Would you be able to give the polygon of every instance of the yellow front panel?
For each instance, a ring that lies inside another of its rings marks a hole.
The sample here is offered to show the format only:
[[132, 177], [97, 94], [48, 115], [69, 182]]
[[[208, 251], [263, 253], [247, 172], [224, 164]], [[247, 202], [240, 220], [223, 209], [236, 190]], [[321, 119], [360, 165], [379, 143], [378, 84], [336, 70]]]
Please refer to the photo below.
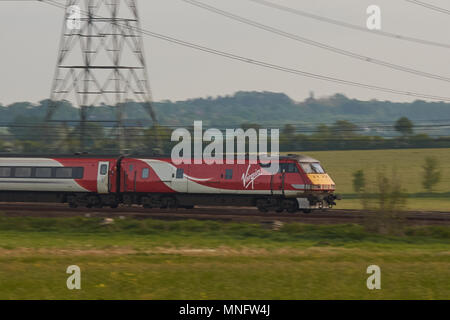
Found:
[[335, 184], [333, 180], [330, 178], [328, 174], [307, 174], [307, 177], [311, 180], [311, 184], [316, 185], [333, 185]]

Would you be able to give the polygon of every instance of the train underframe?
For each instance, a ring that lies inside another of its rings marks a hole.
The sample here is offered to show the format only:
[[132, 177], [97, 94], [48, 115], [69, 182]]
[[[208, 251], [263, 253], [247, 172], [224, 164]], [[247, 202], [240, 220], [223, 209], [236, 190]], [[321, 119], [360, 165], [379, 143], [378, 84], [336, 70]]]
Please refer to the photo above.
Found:
[[73, 208], [79, 207], [98, 208], [106, 207], [117, 208], [120, 204], [129, 205], [140, 205], [146, 208], [192, 208], [196, 205], [207, 206], [221, 206], [256, 207], [262, 212], [268, 212], [270, 211], [281, 212], [285, 211], [293, 213], [299, 211], [308, 212], [330, 208], [334, 205], [336, 205], [335, 200], [340, 198], [332, 193], [307, 193], [303, 194], [297, 198], [289, 198], [279, 195], [232, 195], [222, 194], [218, 195], [212, 194], [177, 194], [143, 193], [112, 193], [108, 194], [82, 193], [42, 192], [14, 192], [10, 191], [6, 192], [2, 191], [0, 194], [0, 202], [16, 202], [67, 203]]

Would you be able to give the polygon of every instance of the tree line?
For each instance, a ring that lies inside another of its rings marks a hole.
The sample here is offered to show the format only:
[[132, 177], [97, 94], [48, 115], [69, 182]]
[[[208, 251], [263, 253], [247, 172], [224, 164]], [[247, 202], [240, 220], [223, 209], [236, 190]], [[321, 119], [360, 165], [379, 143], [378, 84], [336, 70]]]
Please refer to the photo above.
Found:
[[[339, 120], [331, 125], [322, 124], [310, 129], [288, 124], [284, 125], [280, 131], [280, 152], [300, 151], [341, 150], [405, 148], [450, 148], [450, 137], [441, 137], [435, 138], [423, 133], [415, 133], [413, 122], [405, 117], [401, 117], [391, 127], [387, 126], [385, 130], [393, 130], [397, 135], [389, 137], [367, 134], [357, 125], [347, 120]], [[70, 153], [85, 151], [92, 153], [119, 153], [118, 129], [113, 122], [109, 126], [102, 122], [86, 122], [85, 137], [85, 149], [81, 145], [81, 127], [79, 123], [60, 122], [48, 123], [24, 116], [19, 116], [0, 132], [0, 152], [29, 153], [43, 153], [47, 152]], [[132, 153], [153, 153], [170, 154], [172, 148], [177, 142], [171, 141], [171, 133], [177, 127], [161, 126], [146, 126], [133, 124], [120, 128], [126, 151]], [[257, 130], [265, 127], [257, 123], [244, 123], [239, 126], [245, 130], [252, 128]]]

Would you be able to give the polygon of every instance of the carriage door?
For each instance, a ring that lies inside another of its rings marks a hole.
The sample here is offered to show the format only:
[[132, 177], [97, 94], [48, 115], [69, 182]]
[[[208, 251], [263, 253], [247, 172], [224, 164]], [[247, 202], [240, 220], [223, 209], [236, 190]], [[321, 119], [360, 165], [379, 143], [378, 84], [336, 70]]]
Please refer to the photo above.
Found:
[[177, 168], [175, 172], [172, 175], [171, 188], [175, 191], [181, 193], [186, 193], [188, 188], [188, 181], [186, 177], [185, 178], [185, 173], [183, 168]]
[[103, 194], [105, 194], [109, 192], [109, 162], [99, 162], [98, 168], [97, 183], [97, 189], [98, 193]]

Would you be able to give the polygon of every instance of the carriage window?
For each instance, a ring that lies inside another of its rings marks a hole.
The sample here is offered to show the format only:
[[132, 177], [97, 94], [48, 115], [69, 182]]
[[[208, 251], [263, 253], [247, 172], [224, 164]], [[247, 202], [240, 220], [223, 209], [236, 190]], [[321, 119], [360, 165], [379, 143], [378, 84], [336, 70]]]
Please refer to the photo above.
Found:
[[75, 179], [82, 179], [84, 175], [84, 168], [82, 167], [76, 167], [74, 168], [73, 169], [73, 176], [71, 176]]
[[72, 168], [56, 168], [56, 178], [72, 178]]
[[6, 177], [10, 177], [11, 173], [11, 168], [7, 167], [0, 167], [0, 177], [4, 178]]
[[103, 164], [102, 164], [100, 168], [100, 175], [105, 175], [107, 174], [108, 166], [109, 165]]
[[35, 177], [38, 178], [50, 178], [52, 175], [52, 169], [50, 168], [36, 168]]
[[131, 165], [133, 164], [129, 165], [129, 172], [132, 172], [133, 170], [133, 165]]
[[279, 172], [283, 172], [283, 171], [287, 173], [297, 173], [298, 171], [298, 169], [295, 163], [280, 163], [279, 170]]
[[232, 179], [233, 174], [233, 170], [231, 169], [226, 169], [225, 179]]
[[142, 179], [147, 179], [149, 176], [149, 170], [148, 168], [144, 168], [142, 171]]
[[24, 178], [32, 177], [31, 176], [31, 168], [16, 168], [15, 171], [15, 177]]
[[0, 178], [11, 177], [11, 175], [16, 178], [55, 178], [78, 179], [82, 179], [84, 175], [84, 167], [32, 167], [0, 167]]
[[176, 178], [178, 179], [182, 179], [184, 176], [184, 169], [180, 168], [177, 168], [176, 174]]

